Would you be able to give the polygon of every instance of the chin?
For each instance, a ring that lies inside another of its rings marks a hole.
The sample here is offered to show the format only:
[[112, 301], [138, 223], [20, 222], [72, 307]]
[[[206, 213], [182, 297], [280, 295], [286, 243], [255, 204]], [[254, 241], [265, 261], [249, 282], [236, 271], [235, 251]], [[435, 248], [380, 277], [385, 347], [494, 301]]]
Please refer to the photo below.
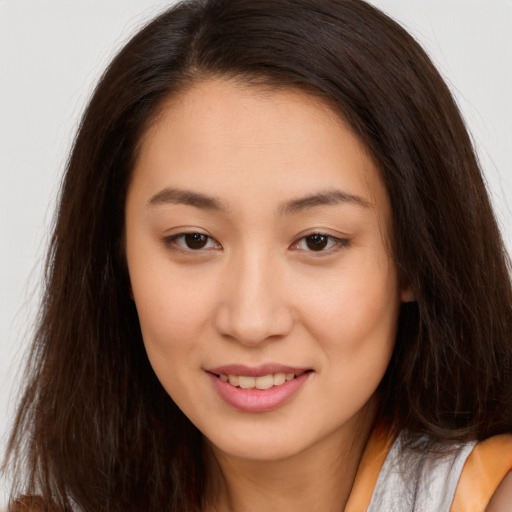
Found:
[[264, 436], [258, 439], [243, 439], [230, 437], [230, 439], [219, 439], [215, 443], [211, 439], [205, 438], [214, 453], [221, 453], [231, 457], [257, 462], [275, 462], [289, 458], [307, 449], [307, 444], [296, 442], [292, 439], [288, 438], [285, 444], [283, 437], [279, 438], [269, 439]]

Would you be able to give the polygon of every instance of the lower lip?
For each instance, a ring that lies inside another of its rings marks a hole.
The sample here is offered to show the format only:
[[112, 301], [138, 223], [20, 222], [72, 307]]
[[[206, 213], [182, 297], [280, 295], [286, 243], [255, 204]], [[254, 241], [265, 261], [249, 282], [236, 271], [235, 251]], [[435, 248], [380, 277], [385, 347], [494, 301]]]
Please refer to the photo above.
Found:
[[237, 410], [244, 412], [262, 412], [272, 410], [282, 405], [294, 396], [299, 390], [308, 378], [311, 373], [306, 372], [281, 385], [264, 390], [255, 389], [245, 389], [233, 386], [222, 380], [214, 374], [208, 373], [217, 392], [224, 401]]

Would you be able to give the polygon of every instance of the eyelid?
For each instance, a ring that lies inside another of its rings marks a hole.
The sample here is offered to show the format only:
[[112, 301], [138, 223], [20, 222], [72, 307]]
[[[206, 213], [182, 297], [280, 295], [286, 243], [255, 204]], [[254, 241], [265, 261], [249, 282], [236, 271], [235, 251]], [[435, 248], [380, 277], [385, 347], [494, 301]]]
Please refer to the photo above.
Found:
[[[221, 244], [211, 236], [198, 229], [189, 229], [191, 230], [181, 231], [177, 233], [163, 237], [163, 242], [165, 247], [176, 252], [181, 252], [189, 254], [197, 253], [198, 254], [218, 249], [222, 249]], [[210, 241], [215, 243], [216, 247], [203, 247], [196, 249], [184, 247], [176, 243], [177, 239], [183, 238], [188, 235], [200, 234], [208, 239], [207, 245]]]
[[[290, 249], [296, 250], [316, 256], [320, 257], [329, 255], [337, 251], [346, 247], [350, 244], [350, 239], [347, 237], [334, 236], [334, 235], [324, 232], [320, 230], [315, 230], [308, 233], [304, 234], [298, 238], [291, 244]], [[306, 240], [309, 237], [315, 236], [316, 235], [325, 237], [335, 244], [333, 246], [327, 249], [323, 249], [316, 251], [312, 249], [304, 249], [298, 248], [299, 243]]]

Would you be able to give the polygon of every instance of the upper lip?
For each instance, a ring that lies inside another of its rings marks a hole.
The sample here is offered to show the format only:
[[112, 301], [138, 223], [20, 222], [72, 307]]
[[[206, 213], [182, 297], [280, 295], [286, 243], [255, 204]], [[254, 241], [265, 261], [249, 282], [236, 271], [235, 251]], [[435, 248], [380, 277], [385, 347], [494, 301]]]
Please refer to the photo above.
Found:
[[255, 377], [272, 374], [281, 373], [290, 374], [288, 373], [300, 374], [312, 369], [305, 367], [296, 367], [274, 363], [270, 363], [252, 367], [241, 364], [230, 364], [206, 369], [207, 372], [218, 375], [227, 375], [250, 376]]

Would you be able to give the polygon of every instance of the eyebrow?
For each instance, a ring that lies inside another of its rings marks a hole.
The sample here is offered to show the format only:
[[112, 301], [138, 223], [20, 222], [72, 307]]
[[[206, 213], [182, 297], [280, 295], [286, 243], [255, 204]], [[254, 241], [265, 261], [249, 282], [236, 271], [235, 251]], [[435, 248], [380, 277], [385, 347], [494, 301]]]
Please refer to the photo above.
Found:
[[371, 207], [371, 203], [365, 199], [359, 196], [351, 194], [341, 190], [334, 189], [324, 191], [286, 202], [280, 209], [280, 215], [287, 215], [301, 212], [318, 206], [333, 205], [348, 203], [365, 208]]
[[[333, 205], [348, 203], [365, 208], [371, 207], [371, 203], [365, 199], [359, 196], [351, 194], [341, 190], [334, 189], [320, 192], [285, 202], [279, 209], [279, 215], [288, 215], [297, 213], [320, 206]], [[150, 198], [148, 202], [148, 206], [155, 206], [165, 204], [182, 204], [191, 206], [202, 209], [217, 211], [228, 211], [228, 207], [218, 198], [189, 190], [173, 188], [165, 188]]]
[[165, 204], [182, 204], [196, 207], [202, 209], [222, 211], [226, 211], [227, 207], [217, 198], [204, 194], [188, 190], [173, 188], [165, 188], [150, 198], [148, 202], [148, 206], [153, 206]]

